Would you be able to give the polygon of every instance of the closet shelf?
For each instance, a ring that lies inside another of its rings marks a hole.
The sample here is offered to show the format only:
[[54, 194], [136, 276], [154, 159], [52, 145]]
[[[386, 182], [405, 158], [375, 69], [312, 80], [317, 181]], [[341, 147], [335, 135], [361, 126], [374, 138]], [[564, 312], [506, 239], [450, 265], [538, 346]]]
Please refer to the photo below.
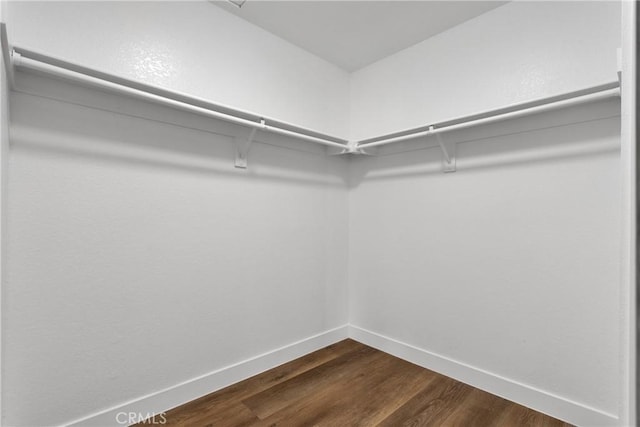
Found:
[[363, 149], [400, 142], [425, 136], [435, 135], [443, 133], [520, 117], [602, 100], [620, 96], [620, 86], [617, 80], [599, 85], [525, 102], [513, 104], [508, 106], [490, 110], [416, 128], [359, 141], [355, 144], [358, 149]]
[[416, 128], [359, 141], [353, 143], [354, 151], [360, 153], [365, 153], [369, 150], [380, 146], [424, 137], [435, 136], [438, 145], [442, 152], [444, 172], [456, 172], [456, 143], [446, 144], [441, 134], [448, 132], [497, 122], [583, 104], [621, 96], [619, 79], [607, 83], [530, 101], [512, 104], [508, 106], [469, 115]]
[[116, 89], [145, 98], [150, 98], [154, 101], [161, 101], [169, 105], [191, 110], [196, 110], [201, 113], [206, 112], [209, 116], [232, 123], [256, 129], [285, 135], [333, 147], [346, 148], [347, 141], [332, 136], [240, 110], [181, 93], [93, 69], [20, 47], [14, 46], [10, 52], [11, 62], [14, 67], [34, 69], [40, 71], [65, 77], [74, 80], [79, 80], [99, 86], [105, 86], [105, 82], [112, 89]]
[[235, 137], [236, 149], [236, 167], [246, 168], [248, 151], [257, 131], [265, 131], [319, 144], [337, 149], [336, 154], [372, 154], [371, 149], [384, 145], [435, 135], [443, 156], [444, 172], [455, 172], [455, 144], [446, 144], [441, 135], [448, 132], [554, 110], [620, 96], [620, 84], [618, 80], [590, 87], [468, 115], [403, 131], [357, 141], [350, 141], [298, 126], [220, 104], [214, 103], [204, 99], [133, 80], [80, 65], [24, 48], [9, 45], [5, 24], [0, 22], [0, 39], [3, 57], [9, 82], [14, 89], [14, 68], [26, 68], [115, 91], [250, 128], [251, 132], [248, 138]]
[[[73, 63], [25, 48], [9, 45], [5, 23], [0, 23], [0, 35], [3, 57], [9, 82], [14, 90], [14, 68], [26, 68], [78, 82], [111, 90], [183, 110], [189, 111], [252, 129], [251, 135], [247, 141], [243, 141], [238, 147], [238, 156], [242, 156], [245, 165], [238, 165], [238, 157], [235, 161], [238, 167], [246, 167], [246, 151], [251, 143], [256, 131], [270, 132], [339, 149], [340, 154], [349, 150], [348, 141], [343, 139], [306, 128], [227, 106], [175, 91], [168, 90], [161, 87], [137, 81]], [[241, 138], [235, 138], [237, 142]]]

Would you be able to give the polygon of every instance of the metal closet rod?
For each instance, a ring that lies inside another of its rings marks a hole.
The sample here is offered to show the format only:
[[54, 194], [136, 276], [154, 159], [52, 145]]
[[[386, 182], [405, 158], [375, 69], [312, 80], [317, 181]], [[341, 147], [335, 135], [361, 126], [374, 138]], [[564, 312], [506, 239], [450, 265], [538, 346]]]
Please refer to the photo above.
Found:
[[364, 149], [446, 132], [482, 125], [548, 111], [620, 96], [620, 85], [617, 80], [604, 84], [535, 100], [514, 104], [504, 107], [437, 123], [419, 128], [368, 139], [357, 142], [356, 147]]
[[[15, 46], [10, 51], [6, 39], [6, 28], [2, 25], [2, 45], [4, 58], [10, 57], [11, 64], [16, 67], [24, 67], [115, 90], [145, 99], [247, 127], [283, 135], [341, 149], [343, 153], [354, 152], [365, 149], [495, 122], [620, 96], [620, 82], [615, 81], [570, 92], [516, 104], [404, 131], [350, 143], [346, 140], [264, 117], [248, 112], [218, 104], [196, 97], [107, 73], [30, 50]], [[7, 66], [9, 79], [13, 80], [11, 66]]]
[[10, 55], [13, 66], [27, 68], [98, 86], [114, 89], [137, 97], [147, 99], [167, 105], [251, 128], [292, 137], [324, 145], [347, 150], [348, 141], [318, 132], [263, 117], [255, 114], [214, 103], [206, 100], [156, 86], [136, 81], [83, 66], [14, 45]]

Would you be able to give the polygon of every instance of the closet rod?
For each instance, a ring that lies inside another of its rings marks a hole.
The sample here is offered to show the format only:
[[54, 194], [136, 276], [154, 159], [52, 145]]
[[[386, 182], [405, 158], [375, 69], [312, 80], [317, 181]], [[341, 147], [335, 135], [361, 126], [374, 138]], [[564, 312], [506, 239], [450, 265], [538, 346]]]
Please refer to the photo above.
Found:
[[424, 127], [411, 131], [406, 131], [401, 135], [376, 138], [359, 141], [356, 145], [357, 149], [374, 147], [417, 138], [491, 123], [572, 106], [620, 96], [619, 81], [608, 83], [558, 95], [517, 104], [459, 118], [426, 126], [431, 128], [423, 131]]
[[23, 67], [100, 87], [104, 87], [141, 98], [185, 110], [191, 111], [228, 122], [260, 130], [283, 135], [341, 149], [348, 150], [347, 141], [342, 139], [280, 121], [270, 119], [247, 112], [211, 102], [206, 100], [156, 86], [139, 82], [76, 64], [20, 47], [14, 46], [11, 52], [12, 63], [14, 67]]

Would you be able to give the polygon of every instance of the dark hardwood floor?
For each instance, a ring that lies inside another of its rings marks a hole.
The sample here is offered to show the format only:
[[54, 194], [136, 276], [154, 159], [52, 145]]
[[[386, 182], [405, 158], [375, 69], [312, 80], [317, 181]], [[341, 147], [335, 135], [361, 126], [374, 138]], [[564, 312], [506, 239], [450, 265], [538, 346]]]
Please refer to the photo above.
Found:
[[415, 365], [351, 340], [345, 340], [198, 399], [166, 412], [167, 425], [225, 427], [254, 426], [266, 427], [277, 426], [328, 426], [332, 427], [355, 426], [457, 426], [465, 427], [482, 426], [516, 427], [521, 426], [570, 426], [563, 422]]

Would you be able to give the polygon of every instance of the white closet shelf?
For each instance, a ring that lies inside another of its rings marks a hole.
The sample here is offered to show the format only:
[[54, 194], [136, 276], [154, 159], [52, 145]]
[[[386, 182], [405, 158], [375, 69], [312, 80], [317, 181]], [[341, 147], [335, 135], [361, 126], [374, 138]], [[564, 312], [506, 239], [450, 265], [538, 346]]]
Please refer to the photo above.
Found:
[[586, 88], [579, 90], [546, 97], [485, 111], [403, 131], [358, 141], [357, 148], [373, 147], [407, 140], [424, 136], [433, 135], [442, 133], [519, 117], [587, 103], [620, 96], [619, 82], [617, 80], [599, 85]]
[[456, 171], [455, 160], [455, 144], [446, 144], [442, 138], [443, 133], [497, 122], [516, 118], [598, 101], [621, 96], [619, 79], [611, 82], [559, 94], [530, 101], [512, 104], [507, 106], [468, 115], [416, 128], [359, 141], [355, 145], [355, 150], [362, 153], [369, 149], [380, 146], [424, 137], [435, 136], [443, 155], [444, 172], [452, 172]]
[[140, 98], [157, 102], [176, 108], [193, 112], [217, 119], [257, 130], [275, 133], [295, 138], [345, 150], [347, 149], [347, 141], [333, 136], [249, 112], [233, 108], [179, 92], [169, 90], [153, 85], [140, 82], [73, 63], [24, 48], [14, 46], [9, 52], [8, 58], [12, 68], [26, 68], [50, 74], [70, 80], [104, 88]]
[[97, 70], [24, 48], [9, 45], [5, 24], [0, 22], [0, 39], [3, 57], [9, 82], [14, 89], [14, 68], [26, 68], [78, 82], [107, 89], [143, 99], [243, 126], [251, 129], [249, 138], [236, 137], [236, 167], [247, 168], [247, 155], [256, 131], [266, 131], [338, 149], [337, 154], [367, 154], [370, 149], [381, 146], [434, 135], [442, 151], [445, 172], [455, 172], [455, 144], [447, 144], [443, 141], [441, 133], [507, 120], [620, 96], [620, 84], [617, 80], [598, 85], [468, 115], [415, 128], [358, 141], [350, 141], [309, 129], [182, 93]]

